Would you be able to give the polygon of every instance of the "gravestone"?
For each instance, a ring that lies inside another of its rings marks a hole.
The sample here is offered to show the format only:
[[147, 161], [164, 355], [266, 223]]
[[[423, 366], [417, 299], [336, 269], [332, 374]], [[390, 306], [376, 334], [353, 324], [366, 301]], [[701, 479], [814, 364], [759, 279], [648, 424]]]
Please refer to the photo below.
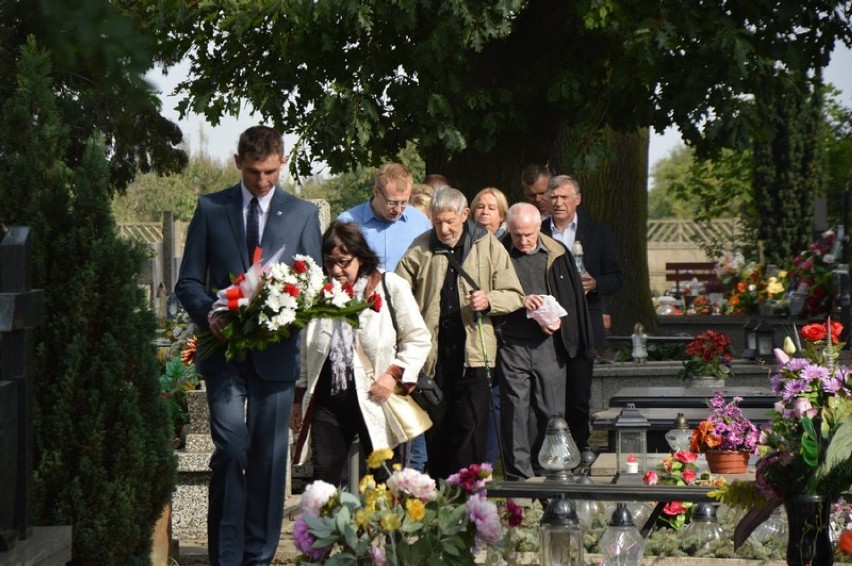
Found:
[[[4, 424], [0, 419], [2, 444], [12, 443], [16, 445], [15, 454], [16, 465], [12, 485], [0, 485], [0, 489], [5, 491], [0, 501], [11, 497], [14, 502], [10, 524], [0, 524], [0, 533], [5, 532], [17, 533], [17, 537], [0, 537], [0, 551], [12, 549], [16, 540], [23, 540], [32, 536], [32, 485], [34, 440], [33, 435], [33, 382], [26, 372], [33, 359], [34, 329], [43, 320], [44, 302], [44, 291], [32, 289], [32, 269], [30, 228], [17, 226], [9, 228], [0, 246], [0, 334], [3, 343], [0, 352], [0, 380], [14, 384], [15, 393], [4, 396], [6, 404], [10, 396], [16, 397], [17, 421], [17, 431], [13, 433], [8, 430], [14, 426]], [[3, 514], [0, 519], [7, 520]]]

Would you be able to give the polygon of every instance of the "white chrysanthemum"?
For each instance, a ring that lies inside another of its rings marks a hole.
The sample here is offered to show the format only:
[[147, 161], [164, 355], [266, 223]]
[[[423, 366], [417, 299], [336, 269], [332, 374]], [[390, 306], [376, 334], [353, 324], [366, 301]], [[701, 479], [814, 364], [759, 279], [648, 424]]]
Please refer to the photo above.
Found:
[[285, 327], [290, 324], [295, 320], [296, 316], [295, 310], [288, 309], [284, 309], [274, 318], [275, 324], [280, 328]]

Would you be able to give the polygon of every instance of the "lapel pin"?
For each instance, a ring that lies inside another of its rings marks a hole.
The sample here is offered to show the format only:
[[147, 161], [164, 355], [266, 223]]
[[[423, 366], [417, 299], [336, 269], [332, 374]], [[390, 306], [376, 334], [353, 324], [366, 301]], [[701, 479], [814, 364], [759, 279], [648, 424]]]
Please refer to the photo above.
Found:
[[276, 215], [279, 216], [280, 216], [284, 213], [283, 212], [279, 210], [280, 211], [276, 211]]

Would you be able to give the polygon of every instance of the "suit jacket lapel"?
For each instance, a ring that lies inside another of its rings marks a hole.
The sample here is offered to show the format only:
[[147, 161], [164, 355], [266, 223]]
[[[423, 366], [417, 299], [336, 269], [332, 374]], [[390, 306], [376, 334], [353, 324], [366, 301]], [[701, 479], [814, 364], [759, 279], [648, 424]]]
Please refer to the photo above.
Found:
[[241, 185], [238, 184], [230, 189], [229, 200], [227, 208], [227, 217], [233, 235], [241, 254], [241, 259], [246, 271], [250, 265], [247, 249], [243, 212]]

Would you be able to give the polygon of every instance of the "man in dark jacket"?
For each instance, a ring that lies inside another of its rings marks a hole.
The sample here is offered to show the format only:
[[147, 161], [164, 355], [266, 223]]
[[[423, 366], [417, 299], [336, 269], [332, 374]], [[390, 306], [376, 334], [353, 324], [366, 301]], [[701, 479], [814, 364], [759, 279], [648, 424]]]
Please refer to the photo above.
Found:
[[[503, 240], [522, 285], [525, 295], [523, 307], [506, 316], [502, 328], [503, 344], [498, 364], [501, 375], [501, 411], [506, 480], [519, 480], [543, 474], [538, 458], [548, 420], [556, 415], [565, 415], [572, 435], [579, 447], [586, 447], [589, 435], [589, 408], [593, 362], [595, 353], [589, 314], [584, 297], [581, 279], [572, 256], [560, 243], [540, 233], [541, 219], [539, 211], [531, 204], [519, 203], [510, 207], [507, 219], [508, 235]], [[549, 295], [565, 312], [546, 317], [539, 317]], [[535, 439], [531, 438], [530, 415], [535, 419]], [[566, 406], [566, 397], [572, 401]]]
[[548, 183], [548, 193], [552, 215], [541, 223], [541, 232], [564, 244], [568, 250], [572, 250], [575, 243], [580, 241], [583, 251], [583, 262], [586, 272], [582, 275], [583, 283], [594, 332], [595, 345], [598, 350], [603, 350], [607, 344], [602, 314], [609, 313], [607, 297], [618, 291], [622, 285], [622, 273], [616, 255], [615, 239], [610, 230], [604, 225], [592, 219], [584, 207], [580, 207], [582, 197], [579, 185], [575, 179], [566, 175], [558, 175], [551, 178]]

